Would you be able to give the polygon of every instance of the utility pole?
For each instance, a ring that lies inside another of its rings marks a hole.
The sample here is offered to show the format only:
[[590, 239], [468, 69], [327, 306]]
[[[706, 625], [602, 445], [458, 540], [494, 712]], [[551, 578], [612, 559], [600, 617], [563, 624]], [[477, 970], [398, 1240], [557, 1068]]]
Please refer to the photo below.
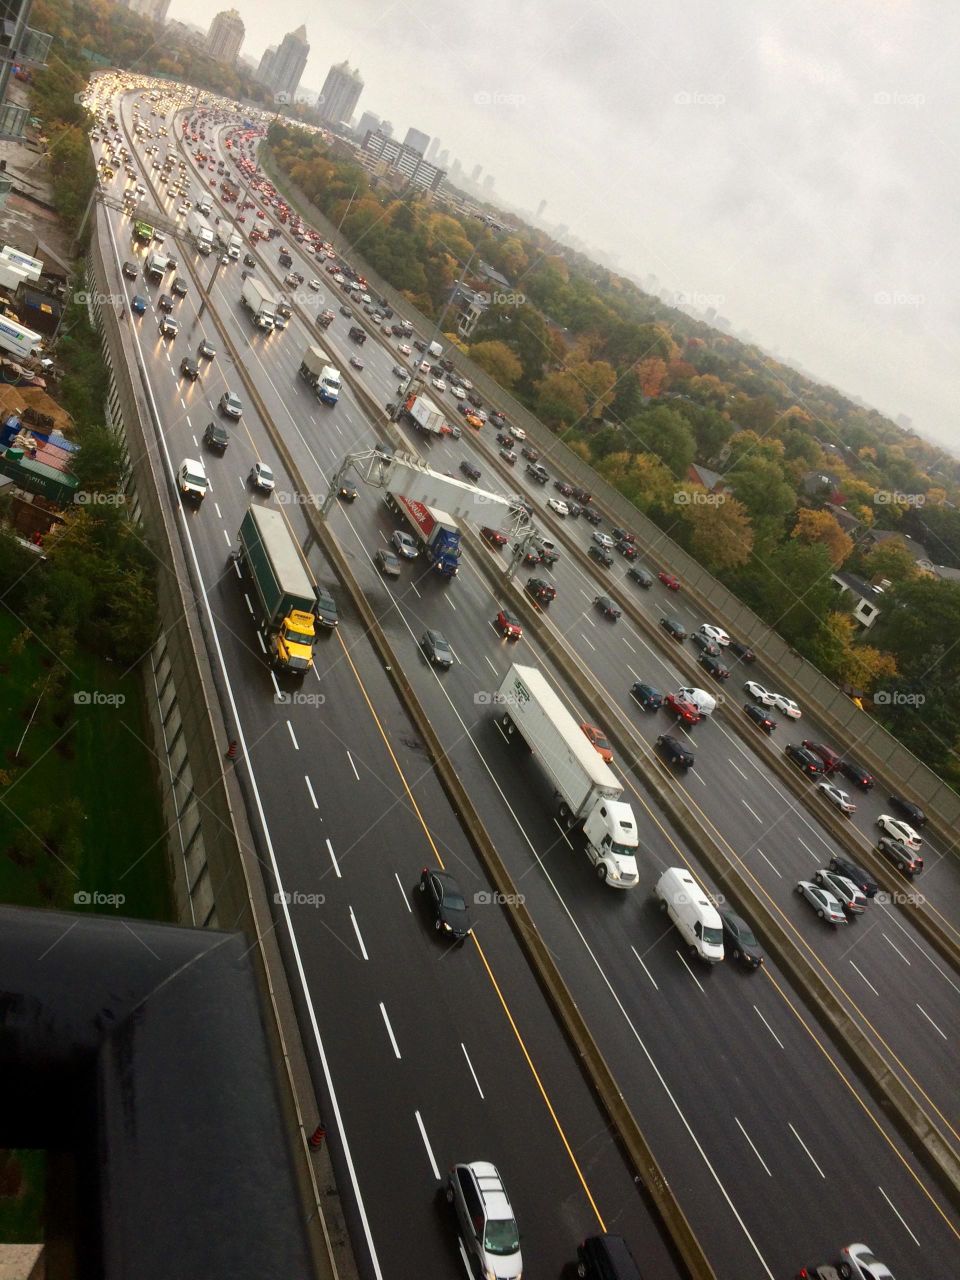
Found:
[[343, 224], [352, 204], [354, 198], [359, 187], [359, 182], [355, 187], [349, 199], [348, 204], [339, 222], [336, 230], [339, 235]]
[[[475, 245], [469, 257], [463, 267], [459, 277], [442, 310], [426, 343], [427, 350], [442, 331], [443, 322], [453, 300], [457, 296], [477, 250]], [[406, 382], [399, 385], [397, 391], [397, 400], [390, 414], [391, 420], [396, 421], [402, 407], [414, 384], [418, 379], [418, 374], [412, 371], [408, 376]], [[416, 368], [419, 370], [419, 360]]]

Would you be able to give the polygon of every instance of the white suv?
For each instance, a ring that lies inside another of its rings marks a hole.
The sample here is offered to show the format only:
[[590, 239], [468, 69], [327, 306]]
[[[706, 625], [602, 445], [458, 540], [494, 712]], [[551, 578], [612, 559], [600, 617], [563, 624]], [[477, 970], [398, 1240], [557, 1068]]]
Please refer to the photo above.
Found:
[[454, 1205], [459, 1222], [464, 1248], [477, 1265], [484, 1280], [520, 1280], [522, 1273], [522, 1260], [519, 1242], [519, 1232], [510, 1202], [496, 1167], [489, 1162], [476, 1161], [454, 1166], [450, 1172], [446, 1194], [448, 1201]]

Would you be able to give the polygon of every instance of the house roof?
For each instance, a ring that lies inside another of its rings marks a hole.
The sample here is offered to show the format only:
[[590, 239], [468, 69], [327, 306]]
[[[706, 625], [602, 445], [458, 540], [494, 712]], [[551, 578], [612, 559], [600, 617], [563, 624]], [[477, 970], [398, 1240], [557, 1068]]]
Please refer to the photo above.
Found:
[[73, 1159], [71, 1183], [79, 1198], [69, 1221], [52, 1188], [48, 1232], [64, 1229], [74, 1236], [80, 1273], [115, 1280], [164, 1280], [171, 1276], [229, 1276], [234, 1280], [314, 1274], [248, 941], [245, 935], [82, 913], [64, 913], [0, 906], [0, 969], [4, 976], [4, 1032], [0, 1040], [0, 1126], [7, 1146], [55, 1150]]
[[947, 566], [935, 565], [934, 570], [936, 576], [942, 580], [951, 582], [960, 583], [960, 569]]
[[488, 264], [481, 260], [478, 263], [477, 271], [487, 279], [508, 289], [510, 288], [510, 282], [500, 273]]
[[719, 486], [725, 486], [725, 480], [722, 474], [693, 462], [690, 466], [689, 470], [696, 482], [702, 485], [711, 492]]
[[878, 601], [884, 594], [882, 589], [876, 587], [854, 574], [845, 572], [836, 572], [831, 575], [833, 581], [838, 582], [861, 598], [873, 602]]
[[869, 531], [869, 539], [878, 544], [894, 541], [904, 546], [917, 561], [925, 560], [932, 563], [930, 555], [925, 546], [911, 536], [898, 531], [880, 530], [874, 528]]

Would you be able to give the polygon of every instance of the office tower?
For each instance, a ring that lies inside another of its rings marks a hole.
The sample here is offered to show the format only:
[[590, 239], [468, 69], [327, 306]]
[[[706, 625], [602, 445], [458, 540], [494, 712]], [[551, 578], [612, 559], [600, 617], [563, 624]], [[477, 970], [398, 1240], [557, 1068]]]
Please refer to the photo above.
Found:
[[377, 131], [380, 127], [381, 122], [378, 116], [374, 112], [366, 111], [361, 116], [356, 131], [361, 144], [367, 133]]
[[275, 95], [284, 94], [289, 101], [293, 101], [309, 56], [310, 46], [307, 40], [305, 27], [301, 25], [296, 31], [285, 35], [270, 62], [269, 75], [264, 81], [274, 90]]

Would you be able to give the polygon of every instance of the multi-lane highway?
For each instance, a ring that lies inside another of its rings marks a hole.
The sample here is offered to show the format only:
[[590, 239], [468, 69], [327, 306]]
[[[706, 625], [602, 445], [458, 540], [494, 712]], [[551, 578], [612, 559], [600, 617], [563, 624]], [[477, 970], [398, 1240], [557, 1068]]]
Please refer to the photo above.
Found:
[[[295, 373], [310, 335], [298, 313], [284, 334], [259, 335], [239, 306], [239, 266], [221, 268], [202, 322], [196, 319], [196, 288], [178, 307], [182, 333], [167, 343], [156, 334], [155, 288], [147, 315], [135, 320], [172, 463], [201, 453], [198, 439], [225, 385], [241, 394], [247, 409], [223, 462], [208, 462], [214, 492], [183, 524], [196, 556], [275, 864], [287, 893], [324, 894], [324, 904], [290, 903], [290, 965], [301, 966], [342, 1119], [341, 1188], [355, 1207], [355, 1225], [387, 1275], [406, 1273], [390, 1256], [396, 1249], [439, 1274], [457, 1260], [449, 1221], [431, 1222], [437, 1171], [469, 1150], [499, 1163], [515, 1197], [531, 1274], [554, 1274], [597, 1219], [630, 1236], [654, 1276], [671, 1266], [496, 907], [477, 907], [477, 942], [454, 954], [438, 952], [418, 916], [411, 886], [425, 861], [455, 866], [469, 897], [486, 883], [381, 669], [348, 611], [303, 690], [314, 702], [279, 703], [228, 555], [249, 496], [244, 476], [256, 457], [275, 467], [279, 496], [296, 494], [244, 389], [253, 384], [311, 493], [321, 493], [343, 453], [375, 440], [367, 414], [348, 388], [332, 411], [319, 405]], [[334, 529], [508, 866], [689, 1216], [721, 1274], [777, 1276], [853, 1237], [866, 1238], [906, 1275], [949, 1274], [959, 1238], [915, 1162], [840, 1066], [799, 997], [771, 964], [758, 974], [693, 969], [646, 897], [660, 869], [684, 859], [707, 880], [695, 855], [661, 817], [644, 778], [625, 775], [641, 827], [642, 890], [623, 896], [595, 882], [583, 853], [553, 823], [549, 791], [532, 761], [508, 750], [484, 701], [514, 658], [539, 664], [562, 689], [547, 657], [529, 636], [508, 651], [490, 627], [496, 597], [468, 555], [457, 581], [445, 587], [414, 565], [396, 590], [382, 582], [370, 558], [394, 528], [376, 494], [364, 492], [354, 506], [331, 515]], [[687, 792], [782, 911], [784, 923], [828, 968], [883, 1045], [952, 1124], [957, 1121], [949, 1058], [957, 1028], [955, 979], [892, 909], [880, 909], [833, 936], [790, 893], [794, 880], [829, 858], [830, 835], [787, 795], [762, 760], [714, 720], [694, 729], [699, 755]], [[622, 621], [612, 626], [591, 611], [598, 584], [566, 556], [552, 570], [559, 593], [549, 617], [615, 700], [626, 706], [633, 677], [669, 688], [678, 681], [668, 653]], [[491, 481], [494, 464], [483, 434], [435, 446], [430, 459], [443, 471], [474, 454]], [[458, 661], [440, 676], [420, 658], [415, 642], [427, 624], [445, 632]], [[395, 390], [391, 353], [371, 340], [362, 377], [382, 403]], [[203, 331], [220, 349], [198, 385], [179, 380], [179, 358], [194, 351]], [[346, 321], [338, 319], [323, 341], [347, 365]], [[120, 258], [131, 256], [128, 220], [110, 214]], [[178, 252], [199, 278], [212, 270], [183, 240]], [[645, 738], [664, 719], [630, 710]], [[307, 531], [294, 501], [283, 504], [298, 537]], [[223, 336], [242, 354], [243, 371], [230, 365]], [[331, 572], [313, 556], [316, 576], [330, 584]], [[653, 591], [644, 601], [654, 612], [667, 602]], [[303, 273], [317, 267], [291, 245]], [[260, 246], [275, 270], [276, 244]]]

